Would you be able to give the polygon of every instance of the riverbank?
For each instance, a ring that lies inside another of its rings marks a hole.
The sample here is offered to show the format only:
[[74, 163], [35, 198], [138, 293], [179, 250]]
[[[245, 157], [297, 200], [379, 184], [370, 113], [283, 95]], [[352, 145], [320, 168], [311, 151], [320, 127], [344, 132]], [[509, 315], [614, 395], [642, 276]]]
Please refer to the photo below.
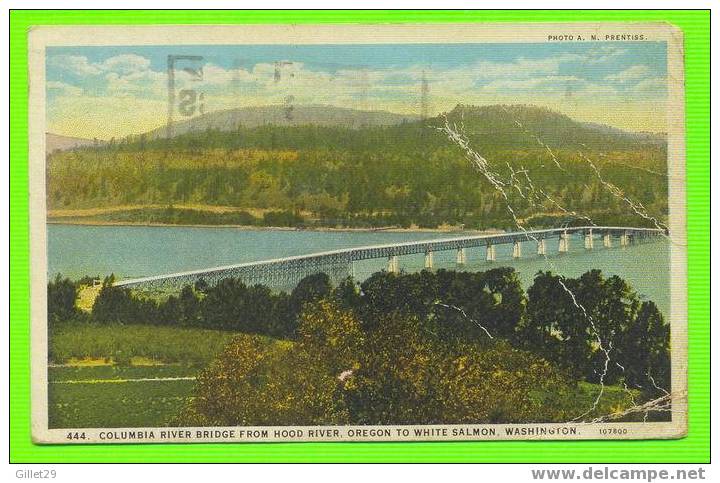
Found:
[[466, 230], [462, 224], [450, 225], [439, 220], [427, 222], [433, 227], [422, 227], [399, 218], [391, 213], [359, 214], [351, 216], [326, 217], [304, 210], [281, 210], [264, 208], [200, 205], [196, 203], [170, 206], [154, 205], [124, 205], [105, 207], [62, 209], [49, 209], [47, 216], [47, 223], [54, 224], [97, 226], [190, 227], [228, 227], [251, 230], [292, 231], [315, 231], [324, 232], [337, 231], [360, 232], [425, 232], [448, 233], [457, 232], [474, 233], [497, 233], [499, 230]]
[[82, 208], [60, 209], [56, 208], [48, 210], [48, 217], [88, 217], [104, 215], [115, 213], [136, 211], [141, 210], [156, 210], [160, 209], [189, 210], [213, 213], [235, 213], [246, 212], [256, 216], [261, 216], [265, 213], [278, 210], [251, 207], [245, 208], [223, 205], [214, 205], [188, 203], [184, 204], [167, 205], [165, 204], [130, 204], [110, 206], [97, 206]]
[[200, 228], [231, 228], [250, 231], [280, 231], [323, 232], [347, 232], [368, 233], [379, 232], [402, 233], [451, 233], [484, 234], [499, 233], [503, 230], [478, 230], [452, 226], [445, 226], [433, 228], [422, 228], [415, 226], [405, 228], [394, 226], [372, 227], [328, 227], [324, 226], [302, 227], [274, 226], [267, 226], [240, 224], [215, 224], [144, 222], [99, 220], [95, 219], [52, 218], [48, 217], [46, 224], [57, 225], [101, 226], [171, 227]]

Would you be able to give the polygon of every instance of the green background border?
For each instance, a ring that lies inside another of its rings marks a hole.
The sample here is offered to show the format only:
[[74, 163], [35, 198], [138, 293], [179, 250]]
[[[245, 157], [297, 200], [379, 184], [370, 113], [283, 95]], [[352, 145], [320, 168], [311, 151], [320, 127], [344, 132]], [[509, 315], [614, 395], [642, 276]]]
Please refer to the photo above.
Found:
[[[179, 10], [175, 11], [33, 11], [17, 10], [10, 13], [10, 281], [10, 461], [14, 463], [29, 462], [440, 462], [668, 462], [710, 462], [710, 306], [709, 301], [710, 263], [710, 142], [710, 11], [548, 11], [228, 11]], [[226, 444], [177, 444], [38, 446], [30, 442], [30, 383], [28, 172], [27, 31], [34, 25], [111, 24], [210, 24], [271, 23], [550, 22], [570, 22], [574, 21], [667, 21], [682, 29], [685, 37], [687, 131], [687, 180], [689, 351], [689, 434], [685, 439], [661, 441], [526, 441], [427, 443], [305, 443]]]

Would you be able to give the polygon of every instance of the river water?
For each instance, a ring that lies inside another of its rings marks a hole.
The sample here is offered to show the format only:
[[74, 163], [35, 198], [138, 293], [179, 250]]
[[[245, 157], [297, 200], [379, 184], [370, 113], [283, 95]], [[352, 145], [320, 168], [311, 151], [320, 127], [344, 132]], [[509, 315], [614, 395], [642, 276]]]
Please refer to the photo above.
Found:
[[[48, 276], [59, 274], [75, 279], [85, 276], [103, 276], [113, 273], [119, 278], [133, 278], [290, 256], [343, 248], [398, 242], [457, 237], [463, 233], [411, 232], [395, 232], [252, 230], [229, 227], [156, 227], [134, 226], [95, 226], [48, 224]], [[576, 277], [588, 270], [597, 268], [607, 275], [619, 275], [630, 283], [643, 299], [653, 300], [664, 314], [669, 314], [669, 244], [664, 238], [620, 248], [617, 238], [612, 249], [602, 248], [602, 239], [596, 238], [594, 250], [585, 250], [581, 238], [573, 237], [569, 253], [558, 254], [557, 240], [547, 241], [547, 258], [537, 255], [534, 241], [522, 244], [522, 259], [512, 259], [512, 245], [497, 245], [495, 262], [485, 262], [485, 248], [466, 249], [467, 262], [463, 269], [480, 271], [499, 266], [513, 266], [518, 272], [526, 289], [538, 271], [547, 270], [570, 277]], [[387, 266], [383, 259], [355, 263], [355, 277], [360, 280]], [[418, 254], [399, 258], [401, 270], [412, 271], [423, 269], [424, 255]], [[454, 251], [434, 253], [434, 268], [456, 268]]]

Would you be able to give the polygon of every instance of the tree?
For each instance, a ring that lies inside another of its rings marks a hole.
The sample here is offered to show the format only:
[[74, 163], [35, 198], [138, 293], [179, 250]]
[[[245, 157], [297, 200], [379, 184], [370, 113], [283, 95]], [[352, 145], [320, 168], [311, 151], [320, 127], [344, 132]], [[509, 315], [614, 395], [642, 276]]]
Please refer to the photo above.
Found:
[[[192, 326], [197, 325], [198, 321], [200, 306], [200, 301], [194, 290], [190, 285], [186, 285], [181, 290], [178, 301], [179, 309], [179, 318], [177, 323], [184, 326]], [[202, 286], [199, 281], [196, 285], [200, 285], [202, 289]]]
[[430, 271], [410, 274], [398, 274], [383, 271], [375, 273], [361, 284], [362, 302], [358, 312], [367, 330], [371, 330], [379, 325], [382, 318], [389, 313], [398, 312], [414, 315], [425, 321], [432, 308], [434, 301], [437, 300], [437, 289], [438, 277]]
[[[567, 366], [572, 369], [574, 364], [570, 361], [564, 361], [561, 352], [563, 343], [567, 342], [564, 335], [559, 332], [559, 326], [562, 319], [568, 318], [575, 320], [579, 320], [571, 299], [560, 283], [560, 278], [549, 272], [538, 272], [533, 283], [527, 291], [528, 297], [526, 316], [518, 331], [518, 344], [527, 350], [531, 350], [545, 358]], [[583, 371], [580, 367], [575, 366], [574, 371], [575, 377], [580, 377]]]
[[290, 295], [290, 302], [293, 313], [297, 316], [301, 312], [303, 305], [309, 302], [321, 299], [325, 297], [331, 293], [332, 287], [328, 275], [324, 273], [316, 273], [318, 274], [309, 275], [300, 280], [300, 281], [292, 291]]
[[158, 323], [162, 325], [180, 325], [183, 318], [183, 312], [177, 297], [173, 295], [170, 295], [167, 300], [158, 306]]
[[494, 337], [501, 337], [514, 340], [515, 332], [523, 317], [525, 309], [525, 296], [516, 273], [510, 268], [501, 268], [478, 273], [439, 270], [435, 272], [427, 271], [411, 274], [397, 274], [382, 272], [374, 274], [362, 284], [362, 295], [358, 310], [364, 323], [374, 328], [385, 315], [396, 311], [418, 316], [426, 328], [447, 339], [482, 340], [488, 338], [488, 332]]
[[666, 322], [655, 304], [651, 301], [643, 302], [635, 319], [618, 343], [617, 350], [618, 358], [626, 369], [622, 375], [630, 387], [642, 388], [644, 393], [651, 398], [660, 397], [671, 390], [670, 343], [670, 326]]
[[358, 285], [352, 277], [348, 277], [341, 281], [333, 290], [333, 295], [342, 308], [349, 309], [357, 309], [361, 303], [362, 297], [360, 293]]
[[237, 330], [250, 333], [256, 333], [260, 322], [258, 319], [273, 315], [269, 310], [267, 298], [270, 289], [259, 289], [251, 291], [240, 279], [228, 278], [220, 281], [215, 285], [207, 290], [200, 309], [200, 324], [210, 328], [219, 328], [227, 330]]
[[437, 271], [438, 299], [435, 304], [435, 313], [440, 321], [446, 322], [439, 330], [462, 340], [485, 340], [490, 332], [491, 337], [498, 337], [514, 341], [516, 331], [524, 315], [525, 309], [525, 295], [516, 272], [512, 268], [505, 267], [477, 273], [446, 271]]
[[65, 322], [73, 319], [80, 314], [76, 306], [76, 302], [78, 295], [77, 286], [67, 278], [64, 278], [58, 273], [55, 278], [48, 283], [47, 290], [47, 299], [48, 323], [54, 323]]
[[599, 270], [590, 270], [577, 279], [562, 278], [547, 272], [539, 272], [528, 292], [527, 315], [518, 333], [521, 346], [563, 366], [572, 372], [574, 378], [598, 383], [602, 375], [605, 384], [615, 384], [622, 379], [633, 387], [645, 387], [650, 383], [649, 376], [655, 373], [665, 386], [669, 385], [669, 327], [653, 302], [640, 302], [636, 292], [623, 280], [615, 275], [605, 280]]
[[352, 312], [339, 306], [333, 299], [329, 298], [306, 304], [300, 318], [297, 341], [299, 350], [307, 353], [320, 360], [327, 369], [338, 376], [345, 371], [352, 371], [357, 369], [364, 343], [365, 335], [357, 318]]
[[135, 298], [129, 288], [114, 286], [114, 274], [104, 279], [102, 286], [93, 306], [92, 313], [92, 319], [97, 322], [104, 323], [115, 323], [130, 324], [147, 323], [152, 324], [158, 321], [158, 308], [156, 303], [151, 300]]
[[515, 341], [516, 331], [525, 314], [526, 304], [526, 297], [517, 273], [509, 266], [485, 271], [482, 278], [485, 285], [485, 290], [489, 292], [492, 298], [492, 305], [488, 308], [481, 308], [482, 312], [478, 313], [478, 317], [492, 332], [494, 336], [504, 338], [510, 341]]

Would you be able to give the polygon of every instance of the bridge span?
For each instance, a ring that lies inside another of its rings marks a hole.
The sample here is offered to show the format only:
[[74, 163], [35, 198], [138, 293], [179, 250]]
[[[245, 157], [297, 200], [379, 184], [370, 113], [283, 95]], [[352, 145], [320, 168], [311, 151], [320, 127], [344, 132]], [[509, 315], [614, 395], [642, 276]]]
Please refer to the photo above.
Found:
[[585, 249], [593, 250], [597, 242], [607, 248], [617, 245], [627, 246], [636, 240], [664, 235], [664, 230], [645, 228], [584, 226], [456, 237], [357, 247], [211, 268], [132, 279], [118, 280], [114, 286], [146, 289], [175, 288], [203, 280], [211, 286], [222, 279], [232, 277], [242, 279], [247, 285], [262, 284], [275, 288], [292, 287], [307, 275], [324, 272], [336, 283], [354, 273], [353, 262], [374, 259], [387, 259], [387, 271], [400, 272], [400, 257], [413, 254], [425, 253], [425, 268], [433, 269], [433, 253], [451, 250], [457, 251], [457, 264], [461, 266], [467, 262], [467, 248], [484, 247], [486, 261], [496, 261], [495, 246], [503, 244], [513, 244], [512, 258], [522, 258], [522, 242], [535, 242], [534, 251], [540, 256], [549, 255], [545, 240], [558, 239], [557, 251], [568, 252], [573, 241], [583, 243]]

